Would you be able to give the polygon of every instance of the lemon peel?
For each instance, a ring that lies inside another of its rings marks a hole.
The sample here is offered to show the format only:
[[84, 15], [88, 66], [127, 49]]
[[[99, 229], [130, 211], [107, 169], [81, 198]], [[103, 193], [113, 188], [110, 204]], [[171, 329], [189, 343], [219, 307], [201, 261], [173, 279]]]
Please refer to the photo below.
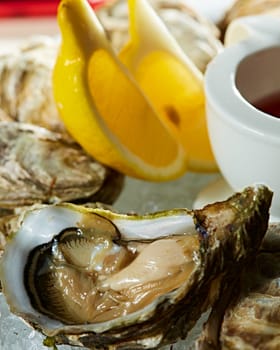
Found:
[[181, 142], [189, 157], [189, 169], [195, 171], [217, 171], [217, 166], [212, 151], [208, 135], [205, 113], [205, 101], [203, 81], [203, 75], [183, 51], [150, 5], [147, 0], [128, 0], [129, 8], [130, 32], [130, 41], [121, 51], [119, 55], [120, 59], [132, 73], [142, 89], [157, 111], [159, 116], [172, 132]]
[[186, 170], [186, 153], [181, 145], [159, 118], [155, 110], [127, 70], [115, 55], [107, 40], [101, 24], [86, 0], [62, 0], [58, 9], [58, 21], [61, 33], [61, 45], [53, 72], [53, 85], [54, 95], [60, 115], [72, 136], [83, 146], [85, 150], [99, 161], [128, 175], [148, 180], [162, 181], [175, 178], [183, 174]]

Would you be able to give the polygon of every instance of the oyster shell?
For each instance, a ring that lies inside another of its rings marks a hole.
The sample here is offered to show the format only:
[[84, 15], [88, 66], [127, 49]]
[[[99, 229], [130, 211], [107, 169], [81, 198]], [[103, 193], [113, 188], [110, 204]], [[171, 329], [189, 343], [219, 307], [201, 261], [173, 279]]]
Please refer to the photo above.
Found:
[[83, 203], [91, 201], [103, 201], [107, 203], [112, 203], [120, 193], [123, 183], [124, 175], [104, 166], [85, 153], [76, 143], [62, 138], [60, 134], [54, 133], [35, 125], [13, 122], [0, 122], [0, 205], [1, 209], [12, 209], [37, 203], [51, 203], [65, 201]]
[[21, 227], [8, 245], [1, 261], [0, 277], [2, 282], [4, 293], [12, 311], [22, 317], [45, 334], [52, 337], [56, 342], [89, 347], [93, 349], [153, 349], [185, 337], [202, 313], [220, 297], [224, 282], [228, 283], [257, 251], [267, 228], [272, 193], [264, 185], [254, 188], [248, 188], [225, 201], [209, 205], [200, 210], [177, 209], [142, 216], [118, 214], [105, 209], [93, 209], [67, 204], [44, 206], [27, 212], [24, 216]]
[[[220, 34], [219, 30], [215, 24], [209, 21], [187, 5], [185, 1], [181, 0], [150, 0], [152, 5], [178, 43], [186, 54], [201, 71], [204, 72], [208, 63], [216, 54], [222, 50], [222, 45], [219, 39]], [[103, 25], [109, 39], [117, 52], [126, 44], [129, 38], [127, 0], [118, 0], [110, 3], [107, 7], [101, 8], [98, 12], [98, 17]]]
[[[230, 294], [230, 305], [221, 313], [214, 308], [213, 317], [209, 319], [204, 331], [198, 343], [198, 348], [205, 350], [209, 349], [234, 350], [244, 349], [249, 350], [261, 349], [270, 350], [275, 350], [280, 348], [280, 224], [270, 224], [262, 246], [255, 259], [247, 266], [243, 270], [238, 281]], [[219, 331], [213, 333], [213, 329], [217, 328], [217, 322]], [[218, 338], [213, 340], [214, 335]]]
[[236, 0], [230, 8], [226, 13], [219, 26], [224, 33], [230, 23], [235, 19], [244, 16], [264, 14], [265, 13], [273, 14], [280, 17], [280, 4], [278, 0]]
[[[8, 237], [10, 236], [19, 229], [20, 225], [20, 221], [19, 216], [20, 218], [20, 212], [25, 210], [24, 208], [20, 208], [16, 214], [12, 211], [8, 210], [9, 211], [4, 211], [0, 217], [0, 260], [4, 250], [4, 249], [6, 245]], [[0, 292], [1, 290], [1, 281], [0, 283]]]
[[[58, 114], [52, 94], [51, 77], [59, 43], [58, 38], [43, 36], [35, 36], [26, 40], [7, 54], [0, 56], [0, 150], [1, 154], [0, 165], [0, 209], [3, 217], [3, 209], [12, 209], [8, 214], [13, 214], [13, 209], [36, 203], [47, 203], [61, 201], [69, 201], [79, 203], [84, 203], [90, 201], [97, 201], [111, 204], [118, 196], [123, 186], [124, 175], [101, 164], [88, 155], [74, 141], [67, 132]], [[9, 216], [7, 220], [3, 218], [4, 222], [9, 222]]]
[[9, 117], [13, 120], [28, 123], [35, 124], [56, 132], [67, 134], [63, 123], [59, 117], [55, 104], [52, 91], [52, 81], [51, 76], [57, 53], [59, 42], [57, 38], [45, 36], [36, 36], [28, 38], [17, 46], [10, 52], [0, 55], [0, 107], [2, 111], [0, 114], [1, 119]]

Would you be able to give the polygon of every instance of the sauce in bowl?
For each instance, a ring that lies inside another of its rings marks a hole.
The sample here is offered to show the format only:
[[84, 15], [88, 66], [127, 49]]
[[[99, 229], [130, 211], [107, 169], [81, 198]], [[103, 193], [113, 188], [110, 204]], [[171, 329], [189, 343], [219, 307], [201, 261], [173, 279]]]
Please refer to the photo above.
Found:
[[277, 118], [280, 118], [280, 91], [277, 92], [272, 94], [271, 94], [260, 99], [253, 103], [254, 107], [255, 107], [260, 110]]

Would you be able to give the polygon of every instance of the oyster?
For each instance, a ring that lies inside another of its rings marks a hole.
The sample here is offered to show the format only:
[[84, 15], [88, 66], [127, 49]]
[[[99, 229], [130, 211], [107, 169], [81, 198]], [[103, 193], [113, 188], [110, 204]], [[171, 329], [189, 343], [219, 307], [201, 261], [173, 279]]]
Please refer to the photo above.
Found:
[[0, 55], [0, 116], [2, 120], [8, 116], [12, 120], [28, 123], [35, 124], [56, 132], [67, 134], [63, 123], [59, 117], [55, 104], [52, 91], [52, 87], [51, 76], [57, 53], [59, 42], [57, 38], [45, 36], [36, 36], [31, 38], [27, 38], [24, 42], [19, 44], [10, 52]]
[[[222, 45], [219, 39], [220, 33], [215, 24], [209, 21], [186, 4], [185, 0], [150, 0], [151, 4], [176, 40], [186, 54], [201, 71], [204, 72], [208, 63], [216, 54], [222, 50]], [[101, 22], [114, 49], [118, 52], [127, 42], [129, 38], [127, 0], [118, 0], [112, 2], [106, 7], [100, 9], [97, 14]]]
[[230, 281], [257, 251], [267, 228], [272, 193], [265, 186], [249, 187], [225, 201], [209, 205], [199, 210], [176, 209], [142, 216], [118, 214], [108, 210], [87, 208], [70, 204], [61, 204], [45, 206], [28, 211], [24, 216], [20, 229], [7, 246], [1, 262], [0, 275], [4, 293], [12, 311], [22, 317], [35, 327], [54, 339], [57, 344], [63, 343], [99, 349], [153, 349], [185, 337], [203, 312], [219, 299], [224, 283], [228, 285]]
[[[0, 260], [4, 251], [5, 245], [6, 247], [7, 238], [10, 236], [19, 229], [20, 225], [20, 221], [19, 216], [20, 218], [20, 212], [25, 212], [23, 211], [27, 208], [21, 208], [16, 211], [18, 212], [9, 211], [11, 210], [1, 212], [0, 221]], [[0, 292], [1, 290], [1, 283], [0, 285]]]
[[219, 336], [219, 346], [214, 349], [231, 350], [245, 349], [248, 350], [260, 349], [271, 350], [276, 350], [280, 348], [280, 224], [271, 224], [269, 228], [263, 244], [255, 260], [243, 271], [239, 284], [236, 288], [231, 304], [227, 309], [223, 319]]
[[37, 203], [51, 203], [65, 201], [82, 203], [93, 201], [112, 203], [120, 193], [123, 183], [124, 175], [104, 166], [85, 153], [76, 143], [62, 138], [60, 134], [54, 133], [38, 126], [22, 123], [1, 121], [0, 126], [0, 209], [12, 209]]
[[278, 0], [236, 0], [231, 7], [226, 13], [219, 26], [224, 33], [230, 23], [235, 19], [244, 16], [264, 14], [271, 14], [280, 17], [280, 4]]

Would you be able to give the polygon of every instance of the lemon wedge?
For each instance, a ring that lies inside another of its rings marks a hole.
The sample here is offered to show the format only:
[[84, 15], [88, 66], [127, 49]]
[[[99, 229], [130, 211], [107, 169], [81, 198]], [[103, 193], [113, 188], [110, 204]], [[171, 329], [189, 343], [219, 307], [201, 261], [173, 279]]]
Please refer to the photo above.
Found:
[[173, 179], [183, 174], [186, 170], [187, 163], [185, 150], [157, 115], [155, 110], [128, 71], [115, 55], [107, 40], [102, 27], [97, 17], [86, 0], [61, 0], [58, 10], [58, 21], [61, 33], [61, 44], [53, 74], [53, 83], [54, 95], [59, 112], [68, 130], [87, 152], [101, 162], [118, 170], [128, 175], [144, 179], [157, 181]]
[[189, 157], [189, 169], [195, 171], [217, 171], [217, 166], [211, 148], [208, 135], [205, 113], [205, 100], [202, 74], [185, 54], [151, 6], [146, 0], [128, 0], [130, 25], [130, 41], [119, 54], [120, 60], [126, 65], [137, 81], [145, 94], [149, 99], [163, 121], [182, 144]]

